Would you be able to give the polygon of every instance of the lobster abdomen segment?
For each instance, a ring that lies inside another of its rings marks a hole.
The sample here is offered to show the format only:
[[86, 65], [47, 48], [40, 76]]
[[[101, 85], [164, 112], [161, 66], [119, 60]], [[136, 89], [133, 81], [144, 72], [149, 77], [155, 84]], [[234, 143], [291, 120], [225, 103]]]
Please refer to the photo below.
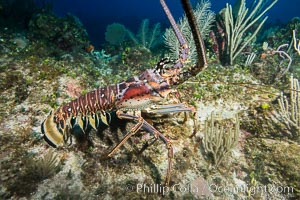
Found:
[[[59, 108], [55, 114], [59, 117], [59, 119], [64, 118], [65, 120], [71, 116], [76, 116], [80, 114], [86, 115], [92, 113], [96, 113], [97, 111], [101, 111], [110, 110], [114, 108], [116, 99], [117, 91], [116, 92], [117, 87], [114, 85], [110, 85], [112, 86], [102, 87], [104, 88], [99, 88], [84, 95], [83, 95]], [[60, 112], [62, 115], [64, 116], [60, 116]]]

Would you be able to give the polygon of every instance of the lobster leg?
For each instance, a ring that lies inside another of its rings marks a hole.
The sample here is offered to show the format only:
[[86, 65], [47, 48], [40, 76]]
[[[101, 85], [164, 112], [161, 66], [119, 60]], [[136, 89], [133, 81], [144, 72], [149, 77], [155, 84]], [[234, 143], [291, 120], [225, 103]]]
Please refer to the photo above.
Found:
[[158, 131], [151, 125], [147, 122], [145, 120], [145, 122], [142, 128], [151, 133], [154, 134], [156, 138], [159, 138], [166, 144], [168, 152], [168, 163], [167, 174], [165, 182], [165, 185], [169, 185], [171, 173], [172, 164], [172, 160], [174, 156], [173, 151], [173, 149], [171, 141]]
[[137, 123], [125, 136], [118, 145], [116, 145], [113, 149], [108, 155], [108, 157], [110, 157], [132, 136], [139, 130], [142, 128], [147, 131], [154, 135], [156, 138], [160, 138], [166, 145], [168, 150], [168, 165], [167, 174], [165, 182], [166, 185], [169, 185], [170, 179], [172, 162], [173, 154], [173, 149], [171, 141], [158, 131], [151, 125], [141, 117], [130, 115], [123, 113], [117, 113], [117, 114], [120, 119], [124, 119], [136, 121]]
[[[139, 130], [140, 130], [143, 125], [144, 121], [145, 121], [142, 117], [138, 117], [137, 119], [135, 118], [138, 122], [125, 136], [118, 145], [116, 145], [113, 149], [108, 155], [108, 157], [110, 157], [123, 145], [124, 145], [125, 142]], [[122, 118], [120, 119], [124, 119], [126, 118]], [[136, 116], [131, 116], [134, 117]], [[128, 119], [127, 117], [126, 119]], [[130, 119], [132, 119], [131, 117]]]

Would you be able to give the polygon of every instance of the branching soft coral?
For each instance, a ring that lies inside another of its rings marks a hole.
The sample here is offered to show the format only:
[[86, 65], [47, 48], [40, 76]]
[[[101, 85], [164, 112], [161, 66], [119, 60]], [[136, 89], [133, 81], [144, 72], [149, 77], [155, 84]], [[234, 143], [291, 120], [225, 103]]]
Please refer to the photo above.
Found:
[[106, 41], [113, 45], [118, 45], [125, 41], [126, 37], [131, 40], [134, 44], [138, 46], [142, 46], [148, 49], [154, 48], [161, 41], [160, 34], [161, 36], [160, 23], [156, 23], [153, 27], [150, 27], [149, 23], [149, 19], [144, 19], [141, 24], [138, 32], [136, 35], [131, 31], [128, 29], [123, 25], [118, 23], [114, 23], [110, 25], [107, 26], [107, 30], [105, 34], [105, 37]]

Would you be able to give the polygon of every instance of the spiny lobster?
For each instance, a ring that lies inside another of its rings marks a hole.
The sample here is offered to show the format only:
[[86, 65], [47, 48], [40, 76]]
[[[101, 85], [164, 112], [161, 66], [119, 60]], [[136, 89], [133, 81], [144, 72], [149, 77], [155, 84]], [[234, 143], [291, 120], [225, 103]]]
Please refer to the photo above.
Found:
[[[207, 66], [205, 50], [202, 38], [199, 30], [197, 26], [189, 0], [180, 0], [185, 11], [191, 28], [197, 51], [198, 57], [198, 62], [187, 70], [183, 68], [188, 58], [189, 49], [186, 40], [177, 25], [171, 13], [164, 0], [160, 0], [163, 9], [169, 20], [178, 40], [181, 46], [180, 55], [177, 61], [173, 62], [168, 59], [162, 59], [154, 69], [144, 71], [140, 76], [136, 76], [115, 85], [99, 88], [84, 95], [62, 106], [55, 112], [50, 114], [44, 121], [41, 126], [45, 139], [51, 146], [56, 147], [68, 141], [70, 131], [75, 126], [79, 126], [84, 131], [90, 126], [95, 129], [99, 128], [101, 123], [110, 125], [110, 113], [115, 111], [119, 119], [133, 120], [136, 124], [113, 149], [107, 156], [110, 157], [132, 136], [142, 128], [152, 134], [157, 138], [159, 138], [166, 144], [168, 152], [168, 165], [166, 179], [166, 184], [169, 185], [173, 154], [173, 150], [171, 141], [158, 131], [140, 116], [131, 115], [126, 113], [126, 110], [142, 110], [149, 107], [154, 103], [161, 101], [174, 91], [170, 86], [180, 84], [192, 76], [196, 75]], [[190, 111], [192, 110], [180, 104], [161, 106], [157, 111], [163, 113]]]

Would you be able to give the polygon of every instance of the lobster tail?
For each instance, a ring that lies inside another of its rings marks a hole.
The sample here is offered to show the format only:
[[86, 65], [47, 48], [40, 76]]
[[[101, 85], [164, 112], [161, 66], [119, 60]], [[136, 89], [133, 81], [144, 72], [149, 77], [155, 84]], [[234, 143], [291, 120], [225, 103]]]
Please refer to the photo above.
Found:
[[57, 125], [54, 121], [54, 116], [52, 112], [51, 110], [51, 112], [47, 118], [44, 121], [41, 126], [41, 130], [44, 135], [44, 138], [47, 143], [53, 147], [55, 147], [55, 148], [63, 143], [64, 139], [63, 140], [63, 135], [59, 130], [57, 127]]
[[110, 112], [105, 112], [113, 108], [115, 103], [116, 86], [107, 86], [109, 87], [99, 88], [84, 95], [60, 107], [57, 111], [53, 113], [51, 112], [42, 124], [41, 127], [42, 133], [44, 134], [44, 138], [48, 144], [54, 147], [58, 147], [64, 143], [72, 143], [72, 139], [71, 135], [74, 128], [79, 129], [83, 134], [91, 127], [96, 130], [100, 126], [109, 126], [111, 119]]
[[84, 134], [88, 131], [90, 127], [96, 130], [101, 126], [109, 126], [111, 122], [111, 112], [100, 112], [95, 114], [91, 114], [86, 116], [81, 115], [68, 118], [66, 121], [62, 120], [56, 122], [56, 118], [51, 112], [47, 118], [44, 121], [41, 126], [41, 130], [44, 135], [45, 141], [51, 146], [55, 148], [64, 144], [65, 143], [72, 143], [71, 135], [75, 129], [79, 131]]

